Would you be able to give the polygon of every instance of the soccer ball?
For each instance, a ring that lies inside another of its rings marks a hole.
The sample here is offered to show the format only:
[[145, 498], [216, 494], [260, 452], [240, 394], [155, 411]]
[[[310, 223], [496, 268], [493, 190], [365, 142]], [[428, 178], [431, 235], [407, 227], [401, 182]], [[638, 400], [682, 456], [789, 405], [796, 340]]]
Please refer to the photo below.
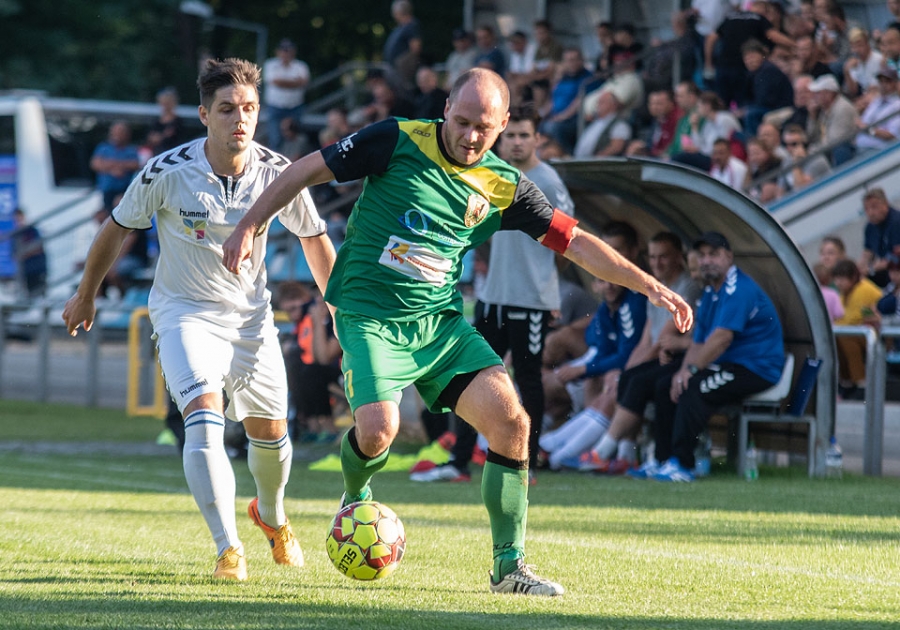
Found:
[[384, 578], [392, 574], [399, 564], [405, 552], [406, 540], [404, 526], [393, 510], [380, 503], [372, 501], [361, 501], [343, 507], [333, 519], [326, 538], [326, 550], [334, 566], [345, 576], [358, 580], [371, 580]]

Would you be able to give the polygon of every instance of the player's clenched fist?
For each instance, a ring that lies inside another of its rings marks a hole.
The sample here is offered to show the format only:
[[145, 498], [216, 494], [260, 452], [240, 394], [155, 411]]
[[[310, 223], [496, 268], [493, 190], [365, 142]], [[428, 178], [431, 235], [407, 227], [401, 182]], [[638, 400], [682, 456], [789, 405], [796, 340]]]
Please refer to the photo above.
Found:
[[78, 327], [82, 326], [86, 332], [92, 328], [96, 310], [93, 300], [85, 300], [77, 293], [67, 301], [63, 310], [62, 317], [66, 325], [68, 333], [72, 336], [76, 336]]
[[253, 247], [253, 242], [255, 230], [250, 226], [242, 226], [240, 222], [223, 244], [223, 264], [226, 269], [235, 274], [239, 274], [241, 263], [252, 255]]

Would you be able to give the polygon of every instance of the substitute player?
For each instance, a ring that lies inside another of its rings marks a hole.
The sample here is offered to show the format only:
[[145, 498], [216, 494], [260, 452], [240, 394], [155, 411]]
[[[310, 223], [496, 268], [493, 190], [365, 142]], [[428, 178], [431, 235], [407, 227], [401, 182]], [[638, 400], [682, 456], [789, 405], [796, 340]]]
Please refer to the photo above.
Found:
[[[243, 261], [237, 276], [221, 268], [222, 244], [265, 187], [290, 163], [287, 159], [252, 141], [259, 114], [259, 68], [239, 58], [208, 62], [198, 81], [200, 96], [199, 117], [208, 130], [207, 137], [183, 145], [150, 162], [135, 179], [98, 234], [89, 251], [81, 283], [62, 311], [70, 335], [80, 326], [89, 331], [95, 318], [95, 294], [130, 231], [148, 228], [156, 214], [161, 251], [149, 300], [150, 317], [167, 386], [185, 420], [184, 470], [188, 485], [212, 534], [219, 554], [213, 576], [239, 580], [247, 579], [247, 567], [235, 520], [235, 478], [223, 444], [225, 413], [244, 424], [249, 439], [248, 464], [259, 494], [250, 504], [249, 515], [268, 537], [276, 563], [302, 567], [304, 557], [284, 512], [283, 498], [292, 459], [292, 445], [287, 434], [287, 391], [285, 370], [266, 286], [264, 255], [268, 221], [255, 232], [262, 246]], [[299, 238], [316, 282], [323, 290], [335, 259], [334, 248], [307, 192], [292, 198], [279, 220]], [[224, 411], [223, 388], [231, 404]]]
[[462, 297], [456, 289], [463, 254], [498, 230], [519, 229], [595, 274], [648, 295], [652, 302], [670, 309], [681, 329], [691, 326], [692, 310], [680, 297], [630, 263], [598, 239], [577, 228], [575, 220], [555, 210], [536, 186], [515, 168], [488, 152], [509, 120], [509, 93], [503, 78], [488, 69], [473, 69], [463, 74], [453, 85], [443, 121], [389, 119], [375, 124], [291, 165], [260, 197], [223, 246], [223, 265], [236, 274], [246, 258], [256, 256], [264, 243], [253, 243], [258, 228], [311, 184], [366, 178], [364, 190], [353, 210], [325, 297], [336, 309], [336, 327], [344, 352], [345, 389], [357, 423], [343, 437], [341, 453], [346, 502], [370, 498], [369, 480], [384, 464], [399, 427], [399, 402], [402, 389], [412, 382], [432, 410], [452, 409], [487, 437], [490, 446], [483, 474], [482, 494], [491, 522], [494, 560], [490, 583], [491, 591], [550, 596], [563, 594], [563, 586], [539, 576], [523, 562], [527, 505], [529, 421], [500, 358], [462, 316]]

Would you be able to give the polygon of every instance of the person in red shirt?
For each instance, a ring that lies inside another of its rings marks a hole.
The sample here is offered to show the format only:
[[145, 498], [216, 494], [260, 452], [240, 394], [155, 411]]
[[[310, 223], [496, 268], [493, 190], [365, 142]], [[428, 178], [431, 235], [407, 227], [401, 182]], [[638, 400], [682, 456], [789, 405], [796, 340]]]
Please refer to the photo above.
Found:
[[660, 158], [673, 141], [678, 121], [682, 117], [682, 113], [675, 103], [671, 90], [657, 90], [649, 94], [647, 106], [649, 112], [653, 118], [647, 137], [630, 142], [625, 155], [647, 155]]

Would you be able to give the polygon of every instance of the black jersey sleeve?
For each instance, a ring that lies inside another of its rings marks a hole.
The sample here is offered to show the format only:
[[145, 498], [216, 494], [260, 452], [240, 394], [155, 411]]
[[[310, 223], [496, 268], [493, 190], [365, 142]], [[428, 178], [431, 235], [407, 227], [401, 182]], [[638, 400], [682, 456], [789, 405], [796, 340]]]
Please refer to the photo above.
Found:
[[553, 217], [554, 208], [547, 198], [532, 181], [523, 175], [519, 181], [515, 192], [512, 204], [502, 213], [500, 230], [519, 230], [538, 240], [547, 233]]
[[397, 142], [399, 133], [399, 126], [396, 119], [390, 118], [372, 124], [322, 149], [321, 152], [326, 164], [335, 176], [336, 181], [345, 182], [360, 179], [366, 176], [380, 174], [386, 171]]

